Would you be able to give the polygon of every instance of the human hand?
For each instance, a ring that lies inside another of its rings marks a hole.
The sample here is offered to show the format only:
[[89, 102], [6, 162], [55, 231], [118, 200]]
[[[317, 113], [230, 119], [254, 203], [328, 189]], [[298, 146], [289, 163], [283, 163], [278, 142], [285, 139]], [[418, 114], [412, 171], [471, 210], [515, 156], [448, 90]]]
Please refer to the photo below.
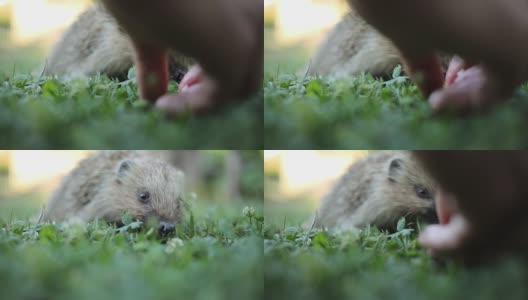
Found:
[[[153, 102], [161, 109], [170, 114], [178, 114], [189, 110], [199, 112], [216, 108], [227, 102], [246, 97], [258, 90], [261, 83], [263, 63], [263, 43], [262, 39], [263, 25], [263, 5], [261, 0], [209, 0], [198, 3], [177, 1], [103, 0], [105, 5], [131, 37], [136, 54], [137, 79], [141, 97]], [[203, 74], [195, 77], [191, 89], [178, 95], [164, 95], [167, 90], [167, 48], [195, 58], [201, 66]]]
[[[528, 2], [521, 0], [495, 1], [463, 0], [465, 1], [421, 0], [394, 1], [380, 0], [349, 0], [350, 4], [370, 23], [393, 41], [400, 51], [408, 71], [431, 104], [434, 109], [440, 111], [444, 110], [471, 111], [482, 109], [511, 96], [515, 88], [528, 78], [528, 59], [525, 54], [528, 50], [528, 42], [526, 38], [528, 31]], [[464, 59], [453, 62], [448, 75], [446, 87], [442, 86], [441, 70], [435, 55], [439, 51], [458, 55]]]

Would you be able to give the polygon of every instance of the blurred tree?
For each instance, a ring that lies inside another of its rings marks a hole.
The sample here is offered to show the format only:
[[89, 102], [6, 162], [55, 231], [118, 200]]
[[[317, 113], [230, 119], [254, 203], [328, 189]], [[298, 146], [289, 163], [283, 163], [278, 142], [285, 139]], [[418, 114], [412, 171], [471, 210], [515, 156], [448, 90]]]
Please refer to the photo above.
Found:
[[179, 150], [161, 151], [157, 150], [149, 152], [161, 158], [166, 160], [183, 171], [186, 176], [186, 182], [189, 191], [199, 191], [214, 199], [220, 199], [233, 200], [250, 198], [251, 199], [262, 199], [263, 191], [263, 152], [255, 150], [229, 150], [199, 151]]

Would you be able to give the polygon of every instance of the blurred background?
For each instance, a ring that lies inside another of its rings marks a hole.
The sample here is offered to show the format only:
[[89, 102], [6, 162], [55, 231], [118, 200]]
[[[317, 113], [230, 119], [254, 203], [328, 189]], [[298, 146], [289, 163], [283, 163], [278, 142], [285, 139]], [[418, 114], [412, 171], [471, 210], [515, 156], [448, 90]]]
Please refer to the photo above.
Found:
[[[186, 178], [186, 194], [198, 203], [197, 205], [209, 206], [210, 204], [231, 205], [238, 207], [249, 206], [261, 206], [263, 194], [263, 151], [250, 150], [246, 151], [209, 150], [205, 151], [171, 151], [145, 151], [166, 160], [185, 172]], [[37, 213], [64, 176], [75, 167], [77, 163], [94, 151], [36, 151], [14, 150], [10, 151], [2, 150], [0, 154], [0, 218], [24, 219]]]
[[[45, 58], [50, 48], [68, 26], [91, 4], [94, 0], [0, 0], [0, 75], [10, 75], [14, 72], [19, 73], [38, 72], [44, 64]], [[265, 26], [265, 73], [292, 72], [301, 71], [308, 63], [310, 56], [327, 31], [338, 21], [348, 8], [345, 0], [264, 0]]]
[[349, 9], [345, 0], [265, 0], [264, 16], [265, 24], [265, 30], [264, 34], [265, 46], [265, 75], [271, 75], [285, 73], [294, 73], [302, 71], [308, 64], [311, 56], [325, 35], [341, 18]]
[[50, 48], [60, 35], [92, 1], [88, 0], [0, 0], [0, 75], [4, 76], [19, 73], [39, 72], [44, 64], [45, 58]]
[[321, 199], [332, 186], [335, 181], [357, 160], [367, 155], [368, 151], [303, 150], [296, 151], [292, 150], [266, 150], [264, 154], [264, 212], [266, 223], [281, 226], [294, 226], [299, 225], [307, 221], [315, 211]]

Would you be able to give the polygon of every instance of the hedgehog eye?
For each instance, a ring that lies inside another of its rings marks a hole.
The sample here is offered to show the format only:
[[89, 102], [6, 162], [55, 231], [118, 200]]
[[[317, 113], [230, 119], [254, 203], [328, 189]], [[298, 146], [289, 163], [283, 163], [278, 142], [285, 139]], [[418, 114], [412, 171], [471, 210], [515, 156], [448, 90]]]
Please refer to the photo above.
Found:
[[432, 196], [428, 189], [427, 189], [421, 185], [416, 185], [414, 186], [415, 192], [417, 196], [418, 197], [422, 199], [432, 199]]
[[150, 193], [147, 191], [143, 192], [140, 192], [139, 195], [139, 201], [143, 203], [148, 203], [150, 200]]

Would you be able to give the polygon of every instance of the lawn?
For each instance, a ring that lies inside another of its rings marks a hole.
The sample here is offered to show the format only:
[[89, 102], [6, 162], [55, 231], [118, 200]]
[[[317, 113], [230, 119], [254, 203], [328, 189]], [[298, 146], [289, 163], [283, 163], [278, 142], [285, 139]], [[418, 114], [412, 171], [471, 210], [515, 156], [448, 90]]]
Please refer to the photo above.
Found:
[[[118, 228], [99, 222], [91, 223], [85, 226], [69, 226], [62, 224], [33, 224], [27, 221], [30, 210], [13, 209], [0, 215], [0, 291], [3, 299], [201, 299], [205, 300], [226, 299], [263, 299], [263, 259], [262, 255], [263, 233], [262, 202], [250, 201], [245, 203], [227, 202], [223, 204], [193, 203], [183, 224], [178, 226], [176, 234], [167, 238], [158, 237], [155, 230], [150, 229], [124, 215], [125, 227]], [[20, 204], [21, 197], [10, 196], [3, 201], [2, 213], [6, 211], [9, 203], [15, 206]], [[243, 207], [254, 207], [254, 212]]]
[[406, 226], [404, 220], [400, 220], [397, 233], [381, 232], [374, 228], [368, 228], [359, 232], [338, 232], [316, 229], [302, 229], [298, 210], [287, 204], [280, 204], [273, 201], [265, 201], [264, 263], [265, 299], [311, 300], [320, 299], [389, 299], [393, 300], [448, 299], [521, 299], [528, 297], [528, 265], [525, 261], [511, 257], [492, 265], [468, 269], [452, 261], [434, 262], [416, 242], [416, 232]]
[[264, 141], [266, 149], [523, 149], [528, 147], [528, 139], [524, 129], [528, 127], [528, 84], [518, 90], [513, 99], [502, 104], [487, 112], [470, 116], [460, 116], [452, 114], [435, 115], [415, 86], [408, 78], [402, 75], [400, 66], [396, 68], [391, 79], [386, 81], [367, 75], [337, 79], [329, 77], [305, 77], [302, 71], [309, 65], [310, 52], [314, 50], [301, 47], [281, 47], [276, 44], [269, 29], [265, 34], [264, 116]]
[[216, 171], [200, 177], [200, 184], [188, 185], [183, 196], [186, 208], [182, 224], [177, 225], [175, 234], [165, 237], [158, 236], [158, 230], [140, 222], [133, 220], [130, 214], [124, 213], [122, 219], [125, 226], [118, 228], [99, 221], [83, 225], [76, 225], [64, 223], [50, 223], [36, 224], [33, 217], [38, 216], [42, 205], [53, 191], [54, 183], [46, 180], [30, 188], [15, 184], [18, 180], [8, 177], [17, 171], [4, 162], [0, 163], [0, 299], [36, 300], [57, 299], [171, 299], [234, 300], [263, 299], [263, 191], [262, 151], [241, 151], [243, 162], [241, 171], [240, 200], [226, 195], [226, 185], [231, 175], [223, 171], [226, 167], [221, 164], [226, 155], [225, 151], [208, 151], [200, 155], [201, 159], [193, 167]]
[[[15, 74], [14, 76], [0, 77], [0, 134], [3, 148], [12, 149], [207, 149], [262, 149], [262, 97], [256, 96], [236, 105], [230, 105], [219, 111], [205, 115], [189, 115], [170, 120], [144, 101], [138, 98], [137, 88], [133, 74], [128, 81], [118, 82], [103, 76], [74, 80], [34, 76], [27, 74]], [[173, 82], [170, 87], [172, 92], [177, 89], [177, 84]]]
[[[0, 27], [0, 144], [3, 149], [262, 149], [263, 106], [262, 95], [257, 95], [246, 101], [226, 106], [220, 110], [206, 115], [188, 115], [173, 119], [169, 119], [144, 101], [139, 99], [134, 72], [130, 72], [129, 80], [120, 82], [101, 76], [75, 80], [39, 76], [47, 51], [44, 44], [34, 44], [26, 46], [17, 46], [10, 43], [8, 30]], [[170, 91], [175, 93], [178, 84], [171, 82]]]

